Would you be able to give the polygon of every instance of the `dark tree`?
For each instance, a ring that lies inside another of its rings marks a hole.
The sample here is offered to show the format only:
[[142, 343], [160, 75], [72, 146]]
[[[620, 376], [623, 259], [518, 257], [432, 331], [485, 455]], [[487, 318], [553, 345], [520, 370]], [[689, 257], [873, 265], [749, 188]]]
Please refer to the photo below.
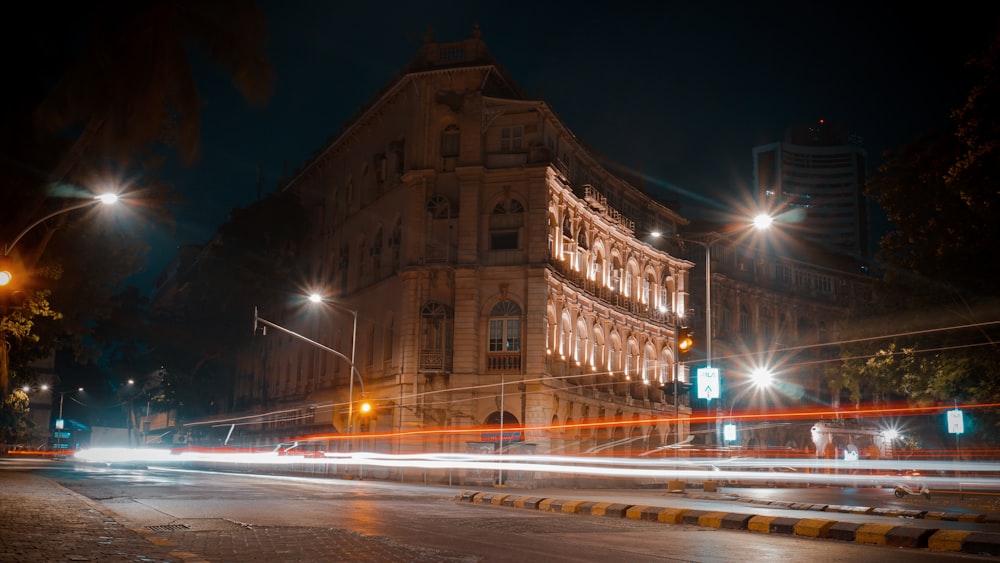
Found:
[[[881, 278], [877, 286], [874, 308], [855, 314], [840, 333], [851, 339], [873, 339], [843, 348], [844, 366], [830, 372], [832, 391], [849, 388], [855, 401], [864, 396], [898, 397], [922, 405], [983, 404], [1000, 403], [1000, 288], [995, 281], [996, 264], [1000, 262], [1000, 246], [996, 245], [997, 227], [1000, 222], [1000, 152], [998, 148], [1000, 125], [1000, 85], [998, 73], [1000, 34], [996, 35], [985, 55], [970, 61], [975, 82], [963, 107], [951, 113], [953, 129], [924, 135], [895, 154], [888, 154], [885, 162], [870, 179], [866, 190], [886, 212], [893, 228], [880, 242]], [[996, 410], [978, 408], [970, 414], [988, 427], [998, 423]], [[996, 432], [978, 432], [980, 437], [998, 436]]]

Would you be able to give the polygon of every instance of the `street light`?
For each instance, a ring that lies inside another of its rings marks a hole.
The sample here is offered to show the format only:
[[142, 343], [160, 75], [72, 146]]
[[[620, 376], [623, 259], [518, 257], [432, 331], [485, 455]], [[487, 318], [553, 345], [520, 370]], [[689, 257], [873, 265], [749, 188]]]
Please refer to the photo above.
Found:
[[[713, 328], [711, 282], [711, 245], [727, 237], [724, 233], [707, 233], [713, 235], [707, 240], [699, 240], [682, 237], [678, 234], [674, 237], [683, 244], [690, 243], [703, 247], [705, 251], [705, 329], [706, 351], [706, 370], [711, 369], [712, 359]], [[761, 213], [753, 218], [751, 225], [755, 230], [767, 230], [771, 225], [773, 220], [769, 215]], [[721, 425], [723, 410], [721, 399], [716, 412], [716, 442], [719, 442], [719, 434], [722, 430]], [[721, 387], [721, 376], [718, 381]]]
[[[358, 311], [353, 309], [348, 308], [331, 301], [324, 299], [323, 296], [317, 293], [312, 293], [309, 297], [310, 302], [315, 303], [324, 303], [344, 312], [350, 313], [353, 318], [353, 327], [351, 356], [349, 361], [353, 369], [355, 364], [358, 323]], [[353, 375], [349, 379], [349, 410], [348, 431], [349, 435], [353, 435]], [[361, 376], [359, 371], [358, 376], [360, 382]]]
[[42, 223], [56, 216], [89, 206], [101, 204], [111, 205], [117, 202], [118, 196], [112, 193], [106, 193], [95, 196], [91, 199], [77, 204], [62, 208], [46, 215], [32, 223], [15, 236], [12, 242], [3, 246], [2, 251], [2, 256], [9, 256], [19, 241], [31, 230]]
[[[333, 354], [349, 363], [351, 371], [349, 390], [349, 422], [348, 426], [349, 432], [349, 436], [353, 430], [353, 384], [354, 376], [356, 375], [361, 386], [362, 397], [366, 394], [362, 377], [354, 362], [353, 356], [354, 352], [352, 345], [352, 358], [349, 358], [340, 352], [326, 346], [279, 325], [263, 318], [259, 316], [258, 308], [254, 307], [254, 334], [256, 334], [258, 323], [278, 330], [314, 346]], [[355, 335], [356, 333], [356, 315], [355, 317]], [[367, 409], [370, 410], [370, 404]]]
[[[712, 324], [711, 271], [711, 244], [722, 238], [722, 235], [717, 235], [709, 241], [703, 241], [683, 238], [678, 235], [676, 238], [682, 243], [689, 243], [701, 246], [705, 249], [705, 329], [706, 351], [706, 370], [711, 369], [712, 355]], [[722, 413], [721, 399], [717, 408], [716, 427], [716, 442], [718, 442], [718, 434], [721, 430], [720, 426]], [[721, 387], [721, 378], [718, 379], [719, 384]], [[721, 397], [721, 389], [718, 389], [719, 393]]]
[[[118, 201], [118, 195], [111, 193], [107, 193], [96, 196], [92, 199], [62, 208], [48, 214], [33, 222], [17, 234], [10, 243], [6, 243], [0, 246], [0, 286], [7, 286], [13, 282], [15, 275], [10, 256], [18, 242], [29, 232], [42, 223], [56, 216], [89, 206], [100, 204], [112, 204]], [[8, 345], [5, 334], [0, 331], [0, 397], [7, 398], [9, 384]], [[0, 310], [0, 313], [6, 314], [6, 310]]]

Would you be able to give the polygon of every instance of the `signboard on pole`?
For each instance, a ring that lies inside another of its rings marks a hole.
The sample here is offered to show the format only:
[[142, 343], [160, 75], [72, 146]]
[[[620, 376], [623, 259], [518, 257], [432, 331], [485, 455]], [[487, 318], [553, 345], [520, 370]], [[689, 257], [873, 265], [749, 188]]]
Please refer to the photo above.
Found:
[[948, 432], [954, 434], [962, 434], [964, 431], [964, 425], [963, 412], [957, 408], [947, 412], [947, 422]]
[[697, 371], [698, 387], [698, 398], [703, 399], [718, 399], [721, 395], [719, 372], [719, 368], [699, 368]]

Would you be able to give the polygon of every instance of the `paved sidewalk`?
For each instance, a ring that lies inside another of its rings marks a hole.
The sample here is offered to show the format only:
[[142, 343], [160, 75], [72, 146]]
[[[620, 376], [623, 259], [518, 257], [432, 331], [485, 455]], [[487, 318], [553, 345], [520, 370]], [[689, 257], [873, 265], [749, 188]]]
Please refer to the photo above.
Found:
[[150, 542], [142, 534], [130, 529], [102, 511], [95, 503], [43, 477], [28, 472], [4, 471], [0, 480], [0, 561], [24, 563], [68, 561], [135, 562], [183, 562], [184, 558]]
[[100, 505], [42, 476], [26, 471], [2, 471], [0, 475], [0, 562], [41, 563], [98, 561], [102, 563], [143, 562], [196, 563], [207, 562], [258, 563], [336, 561], [367, 562], [473, 562], [476, 558], [394, 543], [386, 538], [371, 537], [349, 531], [326, 528], [272, 527], [250, 527], [234, 523], [230, 528], [210, 530], [147, 530], [134, 528], [102, 509]]

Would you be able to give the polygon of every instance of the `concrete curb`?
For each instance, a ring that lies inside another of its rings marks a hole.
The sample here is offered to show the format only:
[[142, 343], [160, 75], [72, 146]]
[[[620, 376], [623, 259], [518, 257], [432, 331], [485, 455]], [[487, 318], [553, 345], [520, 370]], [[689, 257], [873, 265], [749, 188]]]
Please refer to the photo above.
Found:
[[[756, 533], [786, 535], [835, 540], [871, 545], [984, 555], [1000, 555], [1000, 533], [978, 532], [917, 527], [879, 523], [856, 523], [818, 518], [795, 518], [654, 506], [522, 496], [484, 492], [464, 491], [454, 497], [455, 502], [467, 502], [555, 512], [698, 526], [723, 529], [742, 530]], [[987, 521], [987, 516], [980, 514], [951, 513], [883, 510], [867, 508], [789, 503], [756, 503], [836, 513], [865, 513], [882, 516], [977, 522]]]

